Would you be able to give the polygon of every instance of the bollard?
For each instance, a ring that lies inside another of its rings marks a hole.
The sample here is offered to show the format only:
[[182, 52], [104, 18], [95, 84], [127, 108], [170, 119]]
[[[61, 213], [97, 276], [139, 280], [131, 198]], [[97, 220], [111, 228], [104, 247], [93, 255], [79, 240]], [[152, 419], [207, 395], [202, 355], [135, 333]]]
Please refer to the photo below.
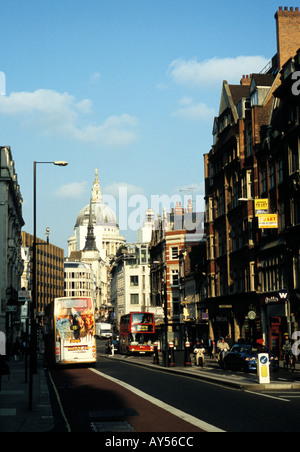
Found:
[[190, 367], [192, 366], [190, 354], [190, 343], [188, 340], [185, 344], [185, 362], [184, 366], [186, 367]]
[[175, 343], [171, 342], [169, 344], [170, 361], [170, 367], [176, 367], [175, 360], [174, 348], [174, 344]]
[[157, 344], [155, 344], [154, 347], [153, 363], [155, 365], [159, 365], [159, 361], [158, 348]]
[[257, 369], [259, 384], [270, 384], [270, 367], [269, 354], [265, 353], [260, 353], [262, 354], [258, 354], [257, 363]]

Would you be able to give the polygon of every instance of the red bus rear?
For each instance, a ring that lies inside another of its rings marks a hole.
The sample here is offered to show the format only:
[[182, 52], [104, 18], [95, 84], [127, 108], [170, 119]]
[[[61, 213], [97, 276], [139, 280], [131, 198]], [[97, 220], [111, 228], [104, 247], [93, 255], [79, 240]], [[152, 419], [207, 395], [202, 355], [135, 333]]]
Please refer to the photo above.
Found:
[[125, 354], [137, 353], [142, 354], [150, 353], [154, 351], [155, 333], [155, 322], [153, 313], [143, 312], [134, 312], [121, 317], [120, 326], [120, 353]]

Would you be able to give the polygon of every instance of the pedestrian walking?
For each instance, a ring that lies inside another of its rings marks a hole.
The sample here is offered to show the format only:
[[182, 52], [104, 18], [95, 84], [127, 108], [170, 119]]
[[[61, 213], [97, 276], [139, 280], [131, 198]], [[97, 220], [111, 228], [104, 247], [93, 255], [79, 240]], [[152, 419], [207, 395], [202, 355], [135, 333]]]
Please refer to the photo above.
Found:
[[214, 356], [215, 343], [213, 339], [210, 337], [209, 336], [208, 343], [208, 353], [210, 359], [211, 357], [211, 360]]

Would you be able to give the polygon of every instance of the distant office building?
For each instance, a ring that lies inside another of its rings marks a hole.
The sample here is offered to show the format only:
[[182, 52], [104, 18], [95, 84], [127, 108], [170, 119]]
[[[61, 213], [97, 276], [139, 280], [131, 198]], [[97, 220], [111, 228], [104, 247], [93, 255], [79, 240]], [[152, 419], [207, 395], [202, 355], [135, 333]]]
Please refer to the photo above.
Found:
[[[52, 244], [38, 238], [37, 241], [38, 243], [36, 252], [37, 258], [37, 302], [35, 316], [42, 318], [45, 314], [45, 309], [55, 298], [64, 296], [64, 250]], [[26, 277], [27, 280], [29, 272], [29, 279], [27, 289], [32, 291], [32, 286], [33, 276], [32, 271], [33, 245], [34, 236], [24, 231], [22, 231], [22, 242], [24, 249], [24, 251], [29, 250], [30, 254], [30, 261], [25, 265]], [[27, 253], [27, 262], [28, 260], [28, 251]]]

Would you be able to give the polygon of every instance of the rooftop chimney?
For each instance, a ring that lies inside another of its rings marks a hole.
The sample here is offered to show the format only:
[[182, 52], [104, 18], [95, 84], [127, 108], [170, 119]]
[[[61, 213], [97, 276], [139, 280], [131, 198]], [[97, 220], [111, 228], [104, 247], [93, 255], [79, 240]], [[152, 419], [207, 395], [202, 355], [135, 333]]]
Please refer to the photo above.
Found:
[[243, 86], [250, 86], [251, 82], [251, 77], [248, 76], [250, 75], [243, 75], [241, 80], [240, 83]]
[[184, 214], [184, 210], [182, 206], [181, 202], [176, 202], [175, 213], [176, 216], [179, 216]]
[[285, 63], [292, 57], [295, 55], [300, 47], [300, 14], [299, 7], [290, 7], [290, 9], [287, 7], [279, 7], [279, 10], [277, 11], [275, 16], [277, 28], [277, 41], [278, 61], [279, 71]]

